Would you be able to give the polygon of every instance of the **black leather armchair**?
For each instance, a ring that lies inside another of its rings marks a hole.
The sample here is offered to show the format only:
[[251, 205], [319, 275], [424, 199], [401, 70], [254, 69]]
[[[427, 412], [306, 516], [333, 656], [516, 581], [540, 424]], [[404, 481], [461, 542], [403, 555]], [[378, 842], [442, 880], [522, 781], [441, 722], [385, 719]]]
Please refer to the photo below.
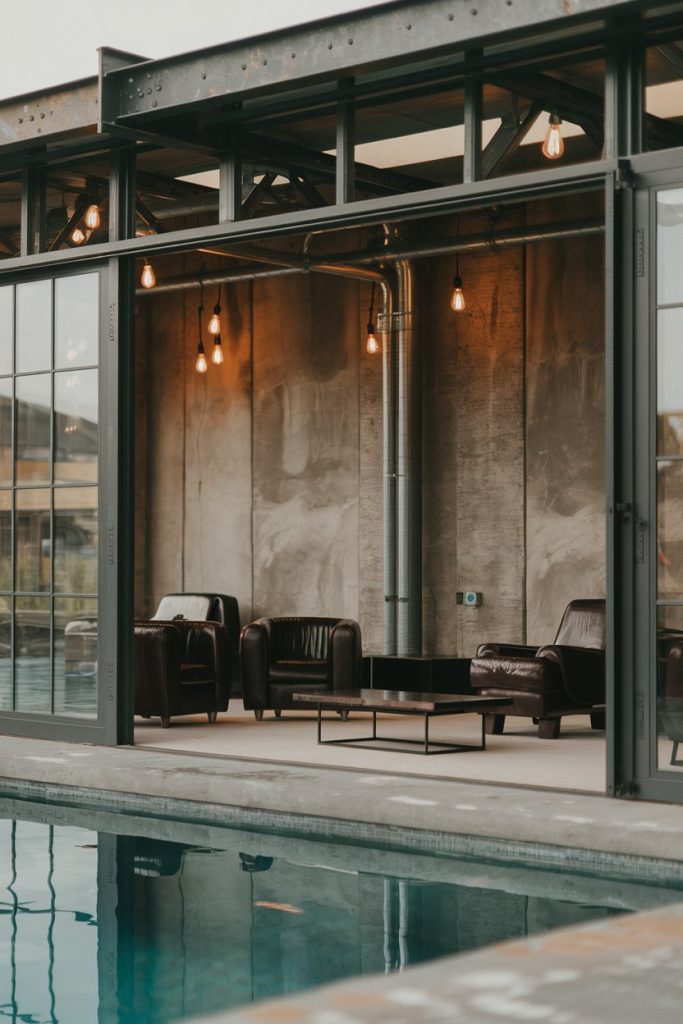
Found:
[[281, 617], [258, 619], [242, 629], [240, 650], [244, 707], [248, 710], [254, 710], [257, 720], [262, 720], [264, 709], [273, 709], [278, 718], [283, 709], [296, 707], [291, 697], [293, 693], [310, 689], [330, 692], [361, 688], [362, 644], [360, 627], [354, 620], [322, 617]]
[[171, 622], [151, 621], [136, 622], [134, 629], [134, 713], [143, 717], [160, 716], [163, 729], [168, 727], [172, 716], [206, 713], [210, 723], [216, 722], [217, 712], [227, 710], [229, 698], [229, 644], [225, 627], [220, 623], [179, 619]]
[[484, 644], [479, 647], [470, 669], [470, 683], [484, 696], [509, 697], [511, 705], [501, 707], [500, 712], [486, 716], [486, 728], [489, 733], [502, 734], [506, 715], [530, 717], [538, 721], [540, 738], [553, 738], [559, 737], [561, 716], [569, 714], [590, 713], [593, 728], [605, 728], [605, 602], [601, 599], [583, 599], [570, 602], [566, 609], [553, 644], [539, 647], [509, 644]]

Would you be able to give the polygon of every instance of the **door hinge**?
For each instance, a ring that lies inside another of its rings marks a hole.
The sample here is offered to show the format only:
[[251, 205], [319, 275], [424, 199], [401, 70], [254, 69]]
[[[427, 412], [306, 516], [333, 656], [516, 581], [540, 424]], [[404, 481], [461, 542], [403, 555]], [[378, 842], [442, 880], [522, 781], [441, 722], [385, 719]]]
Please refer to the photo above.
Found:
[[615, 175], [615, 186], [616, 190], [631, 189], [635, 188], [635, 176], [631, 167], [629, 160], [625, 158], [618, 159], [617, 169]]

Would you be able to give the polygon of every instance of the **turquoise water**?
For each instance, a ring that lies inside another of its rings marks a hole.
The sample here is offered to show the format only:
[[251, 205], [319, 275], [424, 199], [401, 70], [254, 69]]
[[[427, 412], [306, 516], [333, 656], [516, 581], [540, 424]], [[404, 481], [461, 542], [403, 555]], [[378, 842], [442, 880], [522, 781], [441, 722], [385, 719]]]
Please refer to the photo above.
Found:
[[178, 825], [181, 842], [166, 842], [149, 833], [174, 831], [170, 823], [145, 822], [146, 836], [123, 835], [83, 827], [84, 811], [71, 820], [63, 810], [56, 824], [48, 824], [49, 810], [26, 804], [28, 820], [16, 820], [17, 804], [0, 805], [0, 1021], [70, 1024], [177, 1021], [363, 973], [396, 971], [424, 960], [681, 897], [674, 890], [517, 868], [504, 869], [476, 863], [282, 837]]

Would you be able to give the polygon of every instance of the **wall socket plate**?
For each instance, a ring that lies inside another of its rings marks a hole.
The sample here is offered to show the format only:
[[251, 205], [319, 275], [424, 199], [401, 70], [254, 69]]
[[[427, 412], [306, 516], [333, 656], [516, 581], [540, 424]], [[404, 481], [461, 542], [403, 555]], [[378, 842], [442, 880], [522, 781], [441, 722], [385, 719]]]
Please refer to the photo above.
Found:
[[456, 593], [456, 604], [463, 605], [469, 607], [478, 607], [482, 604], [483, 596], [482, 592], [467, 591], [463, 592], [460, 591]]

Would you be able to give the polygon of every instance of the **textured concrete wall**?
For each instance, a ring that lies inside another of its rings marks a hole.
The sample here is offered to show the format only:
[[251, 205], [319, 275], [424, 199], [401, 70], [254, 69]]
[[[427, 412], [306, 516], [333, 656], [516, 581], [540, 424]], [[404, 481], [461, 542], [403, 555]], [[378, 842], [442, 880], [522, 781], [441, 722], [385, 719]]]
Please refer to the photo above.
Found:
[[[567, 602], [572, 598], [605, 596], [605, 403], [603, 241], [597, 235], [559, 243], [543, 242], [528, 247], [526, 285], [527, 480], [527, 636], [530, 643], [551, 641]], [[572, 199], [572, 217], [600, 214], [595, 195]], [[556, 213], [556, 203], [535, 204], [530, 210], [530, 219], [549, 222]]]
[[[381, 361], [363, 351], [370, 288], [342, 278], [315, 275], [269, 279], [223, 289], [225, 364], [200, 377], [194, 372], [197, 290], [139, 300], [136, 612], [149, 615], [163, 593], [180, 589], [225, 591], [239, 597], [244, 622], [260, 614], [341, 614], [361, 621], [366, 651], [383, 649], [382, 409]], [[423, 612], [425, 653], [471, 655], [484, 640], [545, 641], [551, 638], [568, 599], [604, 593], [604, 334], [602, 314], [602, 245], [595, 238], [465, 254], [460, 261], [468, 308], [457, 316], [449, 308], [455, 257], [417, 262], [417, 309], [422, 331], [424, 402], [423, 447]], [[552, 205], [495, 213], [500, 226], [554, 219]], [[489, 216], [438, 225], [439, 234], [488, 230]], [[456, 606], [456, 590], [482, 590], [482, 608]], [[576, 200], [573, 215], [599, 212]], [[167, 273], [184, 269], [179, 257]], [[216, 298], [206, 294], [207, 313]]]
[[[429, 325], [423, 344], [425, 355], [423, 535], [424, 557], [424, 643], [428, 653], [472, 655], [478, 643], [491, 639], [523, 640], [524, 616], [524, 523], [523, 256], [520, 248], [463, 255], [458, 262], [467, 308], [455, 315], [449, 304], [456, 264], [455, 257], [432, 259], [422, 271], [424, 286], [422, 322]], [[456, 591], [483, 591], [484, 603], [477, 610], [456, 605]], [[460, 229], [465, 233], [489, 230], [489, 220], [463, 219]], [[501, 226], [519, 224], [519, 214], [512, 214]]]
[[254, 614], [302, 614], [342, 615], [358, 619], [359, 467], [359, 381], [358, 284], [323, 275], [274, 279], [254, 283], [253, 456]]

